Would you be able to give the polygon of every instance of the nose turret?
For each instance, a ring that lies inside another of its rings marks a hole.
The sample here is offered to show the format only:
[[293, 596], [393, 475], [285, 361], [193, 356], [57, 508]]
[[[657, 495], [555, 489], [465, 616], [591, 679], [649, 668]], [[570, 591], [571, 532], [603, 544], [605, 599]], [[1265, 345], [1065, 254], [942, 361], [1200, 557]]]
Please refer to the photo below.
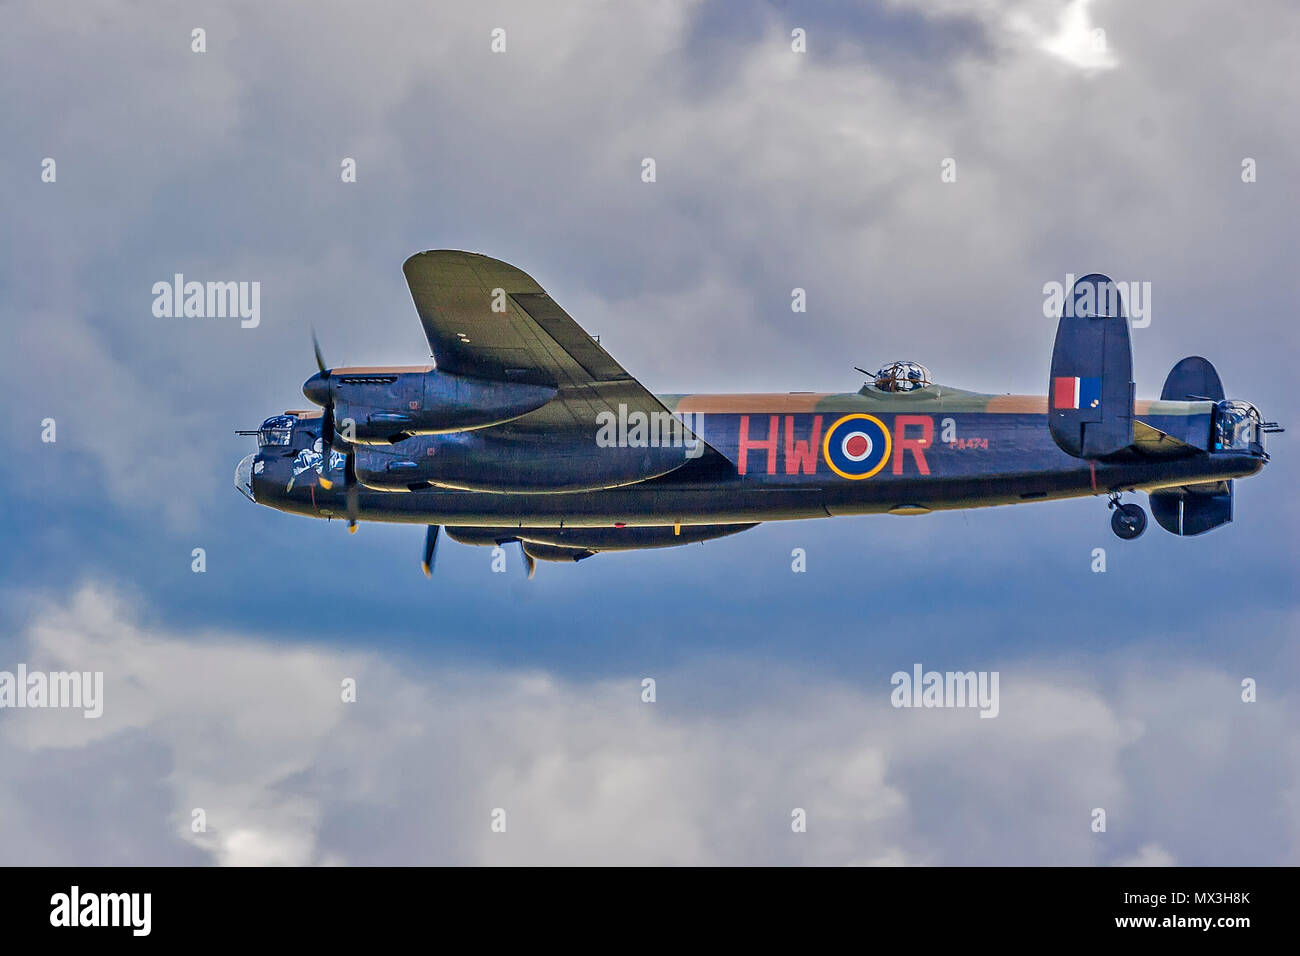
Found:
[[256, 503], [253, 490], [252, 476], [256, 454], [249, 454], [238, 463], [235, 473], [235, 487], [248, 499]]

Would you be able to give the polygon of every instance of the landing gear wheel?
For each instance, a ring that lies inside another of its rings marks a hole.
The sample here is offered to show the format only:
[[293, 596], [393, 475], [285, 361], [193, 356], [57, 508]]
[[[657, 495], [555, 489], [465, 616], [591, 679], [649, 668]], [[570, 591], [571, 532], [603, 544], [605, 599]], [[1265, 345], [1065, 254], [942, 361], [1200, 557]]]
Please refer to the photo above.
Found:
[[1136, 504], [1115, 504], [1111, 520], [1112, 531], [1120, 538], [1126, 540], [1136, 539], [1143, 533], [1147, 525], [1147, 516], [1142, 507]]

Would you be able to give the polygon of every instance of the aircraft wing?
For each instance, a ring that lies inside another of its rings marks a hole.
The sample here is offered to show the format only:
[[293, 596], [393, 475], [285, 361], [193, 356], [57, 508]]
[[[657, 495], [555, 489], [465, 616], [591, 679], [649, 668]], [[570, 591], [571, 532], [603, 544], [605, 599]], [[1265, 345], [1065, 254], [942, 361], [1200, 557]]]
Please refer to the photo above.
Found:
[[618, 415], [620, 404], [629, 412], [662, 413], [669, 411], [570, 317], [530, 276], [508, 263], [482, 255], [462, 251], [440, 250], [415, 254], [404, 263], [403, 270], [438, 369], [444, 371], [502, 381], [553, 385], [559, 390], [555, 400], [519, 421], [535, 427], [596, 429], [596, 415], [605, 410]]

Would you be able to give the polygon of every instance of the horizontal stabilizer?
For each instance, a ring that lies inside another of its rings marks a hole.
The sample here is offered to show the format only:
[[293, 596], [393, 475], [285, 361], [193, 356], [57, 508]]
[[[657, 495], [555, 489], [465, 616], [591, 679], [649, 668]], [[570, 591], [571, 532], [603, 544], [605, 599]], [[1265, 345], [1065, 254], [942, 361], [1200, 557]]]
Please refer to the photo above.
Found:
[[1187, 457], [1205, 449], [1198, 447], [1140, 420], [1134, 420], [1134, 448], [1146, 455], [1157, 457]]
[[1171, 533], [1182, 536], [1198, 535], [1230, 522], [1233, 515], [1233, 481], [1223, 481], [1192, 485], [1152, 492], [1149, 497], [1152, 514], [1160, 526]]
[[1050, 432], [1057, 445], [1070, 456], [1088, 459], [1104, 458], [1128, 448], [1134, 441], [1132, 361], [1129, 327], [1120, 291], [1107, 276], [1092, 273], [1077, 280], [1064, 301], [1052, 355], [1048, 399]]

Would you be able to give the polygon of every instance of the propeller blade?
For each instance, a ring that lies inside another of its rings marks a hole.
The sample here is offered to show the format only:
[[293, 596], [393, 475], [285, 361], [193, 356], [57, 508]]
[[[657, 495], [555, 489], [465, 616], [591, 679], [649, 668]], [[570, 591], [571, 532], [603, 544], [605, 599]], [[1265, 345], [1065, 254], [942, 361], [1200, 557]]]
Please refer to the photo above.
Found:
[[436, 556], [436, 547], [440, 530], [440, 525], [429, 525], [427, 530], [422, 564], [422, 568], [426, 577], [431, 577], [433, 567]]
[[[322, 389], [315, 386], [313, 379], [304, 385], [304, 392], [309, 399], [323, 406], [323, 413], [321, 429], [321, 460], [316, 468], [319, 479], [319, 485], [326, 490], [333, 489], [334, 482], [325, 475], [329, 468], [330, 455], [335, 437], [335, 423], [334, 406], [328, 385]], [[322, 383], [330, 378], [330, 370], [326, 365], [316, 332], [313, 326], [311, 333], [314, 355]], [[350, 509], [349, 514], [349, 528], [354, 531], [356, 526], [354, 517], [355, 509]], [[345, 474], [345, 486], [348, 479]]]
[[520, 543], [521, 553], [527, 572], [528, 579], [532, 580], [534, 576], [536, 568], [536, 561], [526, 550], [522, 541]]
[[349, 533], [355, 533], [357, 528], [357, 517], [359, 505], [359, 490], [356, 478], [355, 467], [355, 451], [349, 450], [346, 455], [344, 473], [346, 508]]
[[323, 356], [314, 328], [313, 327], [311, 334], [315, 357], [318, 369], [322, 375], [328, 377], [329, 371], [324, 361]]
[[333, 406], [332, 403], [325, 406], [322, 422], [321, 436], [322, 450], [322, 457], [317, 469], [320, 477], [319, 484], [326, 490], [332, 489], [334, 483], [324, 475], [328, 468], [332, 445], [335, 435]]
[[323, 447], [326, 451], [333, 446], [333, 442], [335, 438], [335, 420], [333, 403], [331, 402], [325, 406], [322, 420], [322, 439]]

